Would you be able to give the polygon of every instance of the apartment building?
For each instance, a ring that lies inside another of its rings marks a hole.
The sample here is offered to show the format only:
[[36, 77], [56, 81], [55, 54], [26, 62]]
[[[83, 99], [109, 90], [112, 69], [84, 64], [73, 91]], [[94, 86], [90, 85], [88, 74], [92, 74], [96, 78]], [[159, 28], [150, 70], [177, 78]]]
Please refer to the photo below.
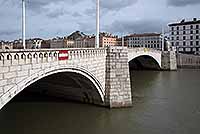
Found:
[[100, 41], [99, 39], [100, 43], [100, 47], [113, 46], [117, 46], [118, 44], [118, 39], [117, 41], [118, 37], [118, 36], [113, 35], [109, 33], [107, 33], [103, 32], [105, 33], [100, 33]]
[[160, 50], [162, 49], [162, 41], [161, 34], [157, 33], [144, 33], [142, 34], [132, 34], [124, 37], [125, 45], [125, 46], [132, 47], [141, 47], [152, 48]]
[[176, 47], [177, 51], [177, 52], [181, 53], [196, 54], [200, 54], [200, 20], [199, 20], [196, 18], [195, 18], [191, 21], [186, 21], [184, 18], [181, 22], [173, 23], [172, 23], [168, 25], [170, 30], [170, 34], [169, 36], [171, 44]]

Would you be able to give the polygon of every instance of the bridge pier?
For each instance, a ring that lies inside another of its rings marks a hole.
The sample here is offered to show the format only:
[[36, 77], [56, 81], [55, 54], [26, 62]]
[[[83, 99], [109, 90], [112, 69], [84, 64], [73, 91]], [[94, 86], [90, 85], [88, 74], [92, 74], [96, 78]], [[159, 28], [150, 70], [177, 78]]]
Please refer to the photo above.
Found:
[[132, 106], [131, 87], [130, 82], [130, 78], [128, 60], [128, 49], [123, 47], [109, 47], [107, 48], [106, 65], [106, 69], [105, 88], [105, 105], [111, 108], [127, 107]]
[[163, 51], [161, 57], [162, 55], [161, 60], [162, 58], [161, 63], [162, 70], [169, 70], [174, 71], [172, 70], [177, 70], [177, 63], [176, 52], [174, 51]]

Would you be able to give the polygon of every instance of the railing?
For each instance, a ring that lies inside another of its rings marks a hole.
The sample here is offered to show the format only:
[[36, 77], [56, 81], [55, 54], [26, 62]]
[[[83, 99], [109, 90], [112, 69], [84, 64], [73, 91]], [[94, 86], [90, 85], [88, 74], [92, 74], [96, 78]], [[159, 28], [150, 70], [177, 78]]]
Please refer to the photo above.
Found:
[[136, 47], [134, 48], [128, 48], [128, 50], [130, 53], [134, 51], [135, 52], [151, 52], [160, 53], [163, 51], [151, 48], [140, 47]]
[[100, 48], [96, 49], [92, 48], [84, 48], [76, 49], [72, 48], [74, 49], [36, 49], [18, 50], [20, 49], [14, 50], [0, 50], [0, 66], [8, 66], [14, 64], [27, 64], [32, 63], [39, 62], [58, 61], [61, 54], [60, 52], [62, 51], [66, 51], [66, 55], [68, 60], [78, 59], [85, 58], [90, 58], [100, 56], [102, 56], [106, 54], [106, 49], [104, 48]]

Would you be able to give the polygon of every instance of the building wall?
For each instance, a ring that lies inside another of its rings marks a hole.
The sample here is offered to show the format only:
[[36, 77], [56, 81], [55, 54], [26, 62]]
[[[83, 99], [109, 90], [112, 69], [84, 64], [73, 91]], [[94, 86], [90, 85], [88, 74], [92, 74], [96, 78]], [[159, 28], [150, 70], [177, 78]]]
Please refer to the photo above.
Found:
[[116, 36], [100, 36], [100, 47], [113, 46], [117, 46], [118, 45], [117, 38]]
[[162, 40], [160, 36], [162, 35], [159, 34], [132, 34], [134, 35], [126, 36], [125, 39], [125, 45], [129, 47], [141, 47], [152, 48], [156, 49], [161, 50], [162, 46]]
[[[179, 23], [176, 25], [169, 25], [170, 29], [170, 41], [172, 45], [176, 47], [178, 52], [185, 53], [196, 54], [200, 54], [200, 22], [198, 23], [194, 22], [196, 21], [192, 21], [189, 23]], [[192, 24], [193, 23], [195, 24]]]
[[54, 39], [50, 41], [50, 48], [64, 48], [64, 39]]
[[74, 40], [64, 39], [64, 48], [74, 48], [75, 46], [75, 41]]

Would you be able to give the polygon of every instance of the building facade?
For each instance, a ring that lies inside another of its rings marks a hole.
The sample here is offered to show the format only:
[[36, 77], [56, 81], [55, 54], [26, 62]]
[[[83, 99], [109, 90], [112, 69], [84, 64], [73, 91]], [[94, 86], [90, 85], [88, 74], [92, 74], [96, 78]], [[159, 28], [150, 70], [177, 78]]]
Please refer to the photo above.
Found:
[[9, 49], [13, 49], [13, 43], [12, 42], [4, 41], [0, 41], [0, 49], [4, 49], [2, 50]]
[[117, 42], [118, 36], [113, 35], [109, 33], [100, 33], [100, 41], [99, 39], [100, 43], [100, 47], [113, 46], [117, 46], [118, 44], [118, 40]]
[[70, 39], [64, 38], [64, 48], [74, 48], [75, 46], [75, 41]]
[[[64, 46], [68, 48], [94, 48], [95, 46], [95, 37], [96, 39], [95, 35], [87, 35], [82, 32], [78, 32], [80, 31], [76, 32], [75, 32], [66, 38], [65, 44]], [[100, 43], [100, 47], [112, 46], [116, 46], [120, 44], [119, 43], [118, 36], [115, 36], [109, 33], [100, 33], [99, 41]]]
[[197, 20], [195, 17], [192, 21], [188, 21], [182, 20], [181, 22], [169, 24], [170, 34], [169, 36], [171, 44], [176, 47], [177, 51], [177, 52], [181, 53], [196, 54], [200, 54], [200, 20]]
[[51, 41], [50, 39], [50, 48], [64, 48], [64, 38], [60, 37], [55, 37], [57, 38], [53, 38]]
[[132, 47], [141, 47], [152, 48], [160, 50], [162, 49], [162, 41], [161, 34], [155, 33], [145, 33], [143, 34], [132, 34], [124, 37], [125, 42], [125, 46]]
[[[26, 49], [37, 49], [41, 48], [42, 43], [43, 39], [38, 38], [34, 38], [32, 39], [28, 39], [24, 42], [26, 42]], [[23, 49], [22, 41], [20, 38], [19, 40], [15, 40], [11, 42], [9, 42], [13, 45], [13, 49]]]

